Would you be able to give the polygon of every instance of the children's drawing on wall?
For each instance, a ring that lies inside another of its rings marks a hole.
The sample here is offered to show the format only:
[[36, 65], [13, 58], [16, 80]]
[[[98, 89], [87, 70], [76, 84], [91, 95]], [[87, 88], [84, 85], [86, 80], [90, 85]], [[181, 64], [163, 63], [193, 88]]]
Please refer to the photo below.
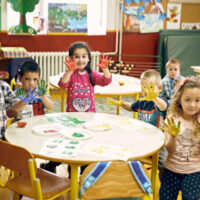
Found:
[[37, 32], [37, 34], [47, 34], [47, 20], [43, 17], [39, 16], [35, 16], [33, 19], [34, 27]]
[[124, 14], [124, 31], [131, 32], [139, 32], [140, 30], [140, 23], [138, 19], [137, 18], [137, 8], [139, 7], [129, 7], [126, 9], [125, 7]]
[[39, 0], [20, 1], [18, 0], [7, 0], [8, 4], [7, 9], [8, 29], [8, 33], [11, 34], [35, 34], [37, 33], [35, 29], [33, 27], [33, 16], [37, 16], [38, 14], [38, 9], [37, 5], [39, 2]]
[[200, 23], [182, 23], [181, 29], [184, 30], [200, 30]]
[[138, 0], [125, 0], [126, 6], [123, 7], [124, 15], [124, 31], [133, 32], [139, 32], [143, 33], [152, 32], [157, 32], [161, 29], [163, 29], [163, 22], [166, 18], [166, 13], [164, 13], [164, 9], [162, 5], [162, 0], [142, 0], [144, 1]]
[[180, 27], [181, 11], [182, 7], [181, 4], [171, 4], [169, 3], [167, 7], [167, 29], [179, 29]]
[[144, 14], [144, 19], [140, 21], [140, 32], [143, 33], [153, 32], [157, 32], [161, 29], [163, 29], [163, 21], [158, 14]]
[[62, 3], [49, 3], [48, 6], [48, 32], [72, 32], [83, 33], [87, 33], [87, 4], [80, 4]]

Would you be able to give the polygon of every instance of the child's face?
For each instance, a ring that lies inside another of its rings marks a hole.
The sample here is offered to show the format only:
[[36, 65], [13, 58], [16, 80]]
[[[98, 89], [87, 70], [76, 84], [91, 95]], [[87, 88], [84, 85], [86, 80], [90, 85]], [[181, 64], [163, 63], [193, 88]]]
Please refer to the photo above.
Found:
[[[152, 89], [154, 84], [154, 92], [157, 92], [162, 89], [162, 86], [158, 86], [157, 82], [156, 82], [155, 78], [142, 78], [141, 81], [141, 87], [143, 87], [147, 90], [149, 90], [148, 87], [148, 82], [150, 85], [151, 90]], [[145, 91], [142, 90], [144, 89], [141, 90], [142, 92], [143, 97], [147, 96], [146, 95]]]
[[79, 72], [80, 71], [84, 71], [84, 69], [87, 65], [89, 61], [88, 53], [86, 49], [84, 48], [76, 48], [78, 49], [74, 49], [76, 50], [74, 51], [72, 60], [75, 62], [78, 67]]
[[40, 79], [39, 73], [37, 72], [26, 72], [21, 78], [20, 76], [20, 80], [22, 83], [23, 88], [27, 91], [29, 91], [29, 88], [31, 88], [31, 91], [37, 87], [37, 83]]
[[184, 119], [190, 120], [194, 119], [192, 117], [200, 111], [200, 88], [185, 88], [183, 91], [180, 101], [180, 103], [182, 107], [183, 115]]
[[178, 78], [177, 77], [180, 73], [180, 68], [179, 64], [170, 64], [167, 68], [167, 74], [170, 78], [174, 79]]

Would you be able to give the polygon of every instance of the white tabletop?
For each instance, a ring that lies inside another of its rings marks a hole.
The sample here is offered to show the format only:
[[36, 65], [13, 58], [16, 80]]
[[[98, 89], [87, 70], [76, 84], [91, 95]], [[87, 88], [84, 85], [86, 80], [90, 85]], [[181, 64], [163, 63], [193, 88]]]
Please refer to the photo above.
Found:
[[[160, 150], [164, 144], [164, 137], [162, 131], [154, 126], [138, 120], [121, 116], [109, 114], [101, 113], [89, 113], [85, 112], [83, 113], [77, 112], [75, 113], [56, 113], [67, 115], [87, 122], [92, 120], [104, 122], [109, 122], [112, 127], [110, 130], [102, 131], [92, 131], [92, 137], [81, 141], [84, 143], [82, 143], [80, 151], [73, 157], [58, 158], [45, 156], [40, 154], [40, 151], [44, 144], [49, 138], [54, 137], [62, 137], [60, 136], [44, 136], [35, 134], [32, 130], [34, 126], [45, 124], [49, 124], [45, 116], [45, 115], [29, 118], [24, 120], [28, 124], [23, 128], [18, 128], [16, 122], [7, 128], [5, 135], [6, 139], [11, 143], [27, 148], [31, 152], [37, 157], [61, 162], [65, 162], [71, 164], [84, 164], [99, 161], [116, 160], [115, 158], [111, 158], [89, 154], [84, 152], [84, 147], [91, 142], [95, 143], [99, 143], [111, 145], [122, 146], [128, 148], [132, 148], [133, 150], [128, 160], [134, 160], [140, 158], [146, 157], [152, 155]], [[83, 129], [83, 124], [80, 124], [76, 126]], [[49, 114], [49, 116], [54, 116], [55, 114], [54, 112], [53, 114]]]
[[[112, 82], [107, 86], [102, 87], [100, 86], [95, 86], [95, 90], [94, 90], [96, 95], [132, 95], [140, 92], [141, 90], [141, 88], [140, 79], [128, 76], [116, 74], [112, 74]], [[58, 83], [63, 74], [64, 73], [54, 76], [50, 76], [49, 79], [49, 83], [54, 87], [59, 88]], [[123, 81], [124, 83], [124, 85], [120, 86], [119, 81]]]

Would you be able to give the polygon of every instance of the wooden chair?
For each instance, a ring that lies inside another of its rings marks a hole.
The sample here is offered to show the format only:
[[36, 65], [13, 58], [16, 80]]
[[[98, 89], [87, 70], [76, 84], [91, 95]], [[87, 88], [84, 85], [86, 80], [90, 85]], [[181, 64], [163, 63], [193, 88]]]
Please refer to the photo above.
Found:
[[[10, 179], [5, 183], [5, 187], [9, 189], [14, 192], [14, 197], [16, 200], [19, 196], [19, 194], [32, 198], [37, 199], [38, 193], [41, 192], [42, 198], [46, 200], [54, 199], [70, 190], [70, 180], [64, 177], [61, 177], [55, 174], [36, 167], [36, 163], [32, 154], [24, 148], [19, 146], [13, 145], [7, 142], [0, 140], [0, 166], [4, 166], [6, 168], [11, 170], [15, 173], [14, 177]], [[41, 183], [41, 188], [35, 187], [34, 181], [36, 177], [40, 179]]]
[[[129, 167], [129, 166], [128, 162], [112, 162], [102, 176], [98, 179], [96, 183], [86, 190], [83, 194], [82, 199], [88, 199], [86, 200], [95, 199], [101, 199], [118, 198], [139, 197], [149, 197], [140, 187], [138, 183], [134, 177]], [[82, 187], [84, 178], [89, 174], [94, 167], [95, 167], [96, 163], [95, 163], [88, 165], [86, 169], [84, 171], [80, 179], [80, 188]]]

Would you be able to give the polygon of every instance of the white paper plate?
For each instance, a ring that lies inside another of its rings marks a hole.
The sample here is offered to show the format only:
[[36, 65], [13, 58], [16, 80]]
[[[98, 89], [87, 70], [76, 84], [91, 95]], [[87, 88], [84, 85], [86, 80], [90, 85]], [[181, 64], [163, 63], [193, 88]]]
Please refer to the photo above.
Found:
[[61, 132], [61, 135], [65, 138], [75, 140], [80, 140], [87, 139], [91, 137], [92, 137], [92, 133], [84, 129], [78, 128], [71, 128], [67, 129], [65, 131]]
[[52, 123], [50, 124], [46, 124], [34, 126], [32, 129], [32, 132], [39, 135], [46, 136], [56, 135], [62, 132], [63, 130], [64, 132], [64, 129], [66, 128], [61, 125], [57, 123]]
[[111, 124], [106, 122], [91, 121], [87, 121], [89, 122], [86, 122], [83, 126], [87, 129], [94, 131], [104, 131], [108, 130], [112, 128]]

